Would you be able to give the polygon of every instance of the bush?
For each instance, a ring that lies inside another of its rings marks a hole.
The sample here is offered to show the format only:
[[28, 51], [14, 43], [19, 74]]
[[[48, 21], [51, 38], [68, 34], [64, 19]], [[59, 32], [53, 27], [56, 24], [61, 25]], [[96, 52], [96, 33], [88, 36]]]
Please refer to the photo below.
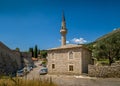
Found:
[[58, 86], [54, 84], [51, 79], [49, 80], [44, 80], [40, 79], [36, 80], [32, 79], [34, 80], [28, 80], [17, 78], [6, 78], [8, 79], [3, 78], [5, 79], [0, 79], [0, 86]]
[[109, 65], [109, 60], [107, 59], [99, 59], [101, 60], [97, 61], [99, 64], [104, 65]]
[[42, 64], [46, 64], [46, 61], [43, 61]]

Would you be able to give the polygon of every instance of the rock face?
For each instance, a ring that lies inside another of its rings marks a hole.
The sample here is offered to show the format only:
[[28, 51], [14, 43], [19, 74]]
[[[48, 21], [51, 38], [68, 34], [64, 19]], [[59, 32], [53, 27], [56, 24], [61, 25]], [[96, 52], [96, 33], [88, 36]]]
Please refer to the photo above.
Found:
[[[9, 49], [8, 47], [1, 42], [0, 43], [0, 74], [11, 75], [9, 74], [16, 73], [17, 70], [22, 68], [23, 66], [24, 68], [24, 64], [30, 63], [32, 63], [31, 53], [30, 55], [29, 53], [25, 54], [21, 53], [21, 52]], [[29, 58], [27, 63], [24, 61], [24, 57], [25, 59], [26, 57]]]

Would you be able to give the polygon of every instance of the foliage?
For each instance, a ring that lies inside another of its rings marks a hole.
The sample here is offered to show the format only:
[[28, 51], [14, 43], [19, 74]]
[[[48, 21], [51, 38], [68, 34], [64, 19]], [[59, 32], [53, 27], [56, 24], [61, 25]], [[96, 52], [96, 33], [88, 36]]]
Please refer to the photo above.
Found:
[[98, 59], [100, 60], [96, 62], [99, 64], [104, 65], [108, 65], [109, 63], [109, 59]]
[[33, 48], [29, 48], [29, 52], [33, 53], [32, 54], [32, 57], [34, 57], [34, 53]]
[[35, 45], [34, 52], [34, 57], [37, 58], [38, 56], [38, 50], [37, 45]]
[[43, 61], [42, 64], [46, 64], [46, 61]]
[[115, 60], [119, 60], [120, 58], [120, 29], [118, 29], [114, 31], [99, 38], [94, 42], [86, 45], [89, 49], [91, 49], [93, 53], [92, 52], [93, 57], [97, 58], [97, 60], [102, 59], [109, 59], [109, 64], [110, 66], [112, 62], [113, 63]]
[[114, 62], [114, 59], [119, 59], [120, 57], [119, 58], [120, 52], [120, 33], [117, 33], [113, 35], [100, 40], [100, 41], [96, 43], [95, 50], [96, 51], [98, 51], [96, 53], [96, 57], [106, 58], [109, 59], [109, 64], [112, 65], [110, 64]]
[[20, 49], [18, 47], [14, 50], [19, 51], [20, 51]]
[[41, 58], [46, 58], [47, 56], [47, 51], [45, 50], [41, 50], [40, 52]]
[[96, 43], [94, 42], [90, 42], [92, 43], [85, 44], [85, 45], [88, 49], [92, 51], [94, 48], [94, 46], [92, 46]]
[[51, 80], [52, 79], [48, 80], [44, 80], [40, 79], [36, 80], [32, 79], [34, 80], [28, 80], [17, 78], [3, 78], [5, 79], [0, 79], [0, 86], [58, 86], [54, 84]]
[[38, 56], [40, 53], [40, 48], [38, 51]]

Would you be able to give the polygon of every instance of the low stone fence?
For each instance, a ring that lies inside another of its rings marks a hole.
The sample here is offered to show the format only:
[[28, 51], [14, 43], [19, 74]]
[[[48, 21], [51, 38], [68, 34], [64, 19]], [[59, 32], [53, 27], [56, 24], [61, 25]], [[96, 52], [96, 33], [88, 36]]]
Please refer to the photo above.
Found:
[[89, 65], [88, 68], [88, 75], [92, 77], [99, 77], [108, 78], [112, 77], [116, 78], [120, 78], [120, 63], [119, 65], [120, 62], [116, 63], [115, 63], [110, 66], [103, 66]]

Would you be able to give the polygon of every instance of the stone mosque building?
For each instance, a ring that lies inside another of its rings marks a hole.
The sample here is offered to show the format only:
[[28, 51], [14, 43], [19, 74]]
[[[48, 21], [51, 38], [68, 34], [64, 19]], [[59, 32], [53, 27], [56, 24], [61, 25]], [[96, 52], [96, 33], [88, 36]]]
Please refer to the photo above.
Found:
[[51, 74], [68, 74], [73, 75], [71, 74], [79, 75], [83, 73], [87, 73], [88, 71], [88, 64], [91, 64], [91, 51], [87, 49], [87, 48], [82, 45], [78, 45], [68, 44], [66, 46], [66, 35], [68, 31], [67, 32], [65, 17], [63, 12], [62, 19], [62, 23], [60, 32], [61, 34], [61, 46], [56, 48], [49, 49], [48, 52], [48, 73]]

